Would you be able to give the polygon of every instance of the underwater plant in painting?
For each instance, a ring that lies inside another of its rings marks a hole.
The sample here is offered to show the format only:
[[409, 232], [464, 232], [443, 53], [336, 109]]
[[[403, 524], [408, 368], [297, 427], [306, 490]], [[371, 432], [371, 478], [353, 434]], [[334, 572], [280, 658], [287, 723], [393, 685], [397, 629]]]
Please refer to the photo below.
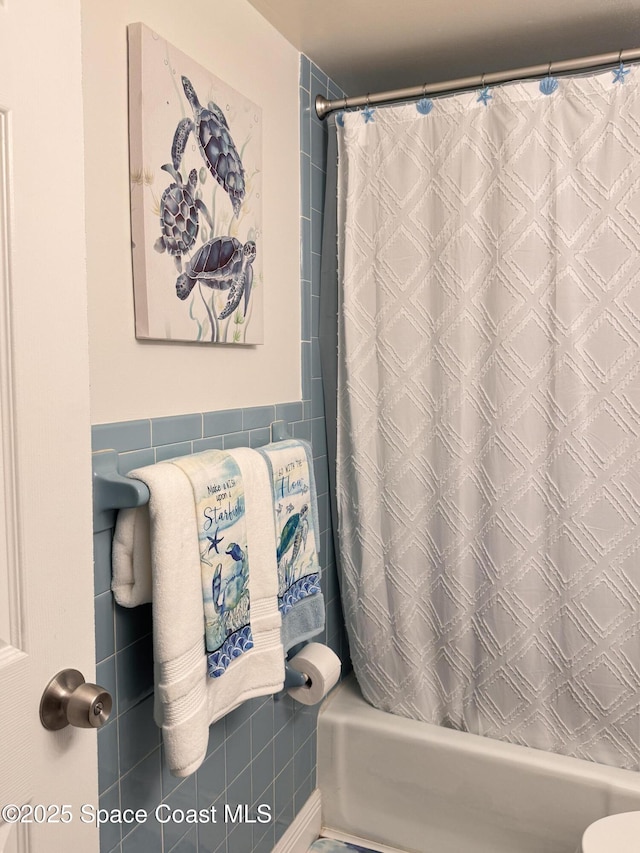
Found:
[[263, 343], [263, 313], [261, 235], [261, 109], [142, 24], [129, 25], [129, 61], [132, 239], [137, 337], [225, 343]]

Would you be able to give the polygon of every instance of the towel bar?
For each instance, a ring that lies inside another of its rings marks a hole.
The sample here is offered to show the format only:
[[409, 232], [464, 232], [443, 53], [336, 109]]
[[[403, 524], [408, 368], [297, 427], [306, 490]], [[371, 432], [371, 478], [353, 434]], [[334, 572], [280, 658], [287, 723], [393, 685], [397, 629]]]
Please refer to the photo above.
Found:
[[119, 509], [140, 506], [149, 501], [149, 491], [147, 486], [140, 481], [123, 476], [118, 472], [117, 461], [118, 455], [116, 451], [109, 449], [92, 453], [93, 467], [93, 511], [94, 533], [114, 526], [115, 520], [115, 512]]
[[[122, 475], [118, 470], [118, 453], [113, 449], [93, 452], [93, 499], [94, 533], [115, 527], [116, 510], [141, 506], [148, 502], [150, 496], [148, 487], [142, 481]], [[305, 673], [295, 669], [285, 660], [285, 676], [282, 694], [291, 688], [302, 687], [309, 683], [309, 678]], [[291, 438], [288, 422], [282, 420], [271, 422], [271, 442], [278, 442]]]
[[271, 423], [271, 438], [272, 442], [282, 441], [291, 438], [288, 428], [288, 423], [282, 419]]
[[[93, 500], [94, 532], [113, 527], [115, 510], [140, 506], [150, 501], [148, 487], [140, 481], [121, 475], [118, 471], [117, 463], [118, 455], [116, 451], [111, 449], [93, 452]], [[276, 442], [291, 438], [286, 420], [271, 422], [271, 441]]]

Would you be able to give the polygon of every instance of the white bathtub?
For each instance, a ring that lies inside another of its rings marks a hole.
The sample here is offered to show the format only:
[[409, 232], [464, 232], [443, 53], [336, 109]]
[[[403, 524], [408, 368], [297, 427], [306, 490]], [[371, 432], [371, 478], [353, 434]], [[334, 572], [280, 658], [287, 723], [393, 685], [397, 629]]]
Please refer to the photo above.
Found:
[[322, 794], [322, 821], [324, 834], [344, 839], [369, 839], [382, 849], [389, 847], [413, 853], [576, 853], [587, 825], [608, 814], [640, 809], [640, 774], [488, 739], [394, 716], [373, 708], [364, 701], [352, 676], [330, 695], [320, 710], [318, 732], [318, 785]]

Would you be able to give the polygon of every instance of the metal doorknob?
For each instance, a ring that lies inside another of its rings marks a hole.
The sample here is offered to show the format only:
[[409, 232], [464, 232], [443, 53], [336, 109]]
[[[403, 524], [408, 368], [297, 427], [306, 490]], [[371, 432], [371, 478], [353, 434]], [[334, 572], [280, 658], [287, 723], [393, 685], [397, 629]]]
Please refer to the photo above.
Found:
[[43, 726], [49, 730], [58, 730], [70, 725], [83, 728], [101, 728], [108, 719], [112, 709], [112, 697], [106, 689], [95, 684], [87, 683], [81, 673], [74, 669], [67, 669], [58, 673], [48, 684], [42, 696], [40, 706], [40, 718]]

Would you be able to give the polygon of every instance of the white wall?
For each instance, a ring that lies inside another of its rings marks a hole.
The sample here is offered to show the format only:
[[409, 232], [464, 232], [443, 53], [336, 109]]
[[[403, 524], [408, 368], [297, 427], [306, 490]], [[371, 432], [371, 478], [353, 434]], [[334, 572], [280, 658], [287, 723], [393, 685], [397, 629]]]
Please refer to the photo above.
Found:
[[[187, 4], [168, 0], [83, 0], [83, 80], [85, 104], [86, 211], [92, 423], [100, 423], [300, 400], [299, 151], [298, 80], [298, 52], [244, 0], [191, 0]], [[126, 25], [140, 20], [262, 108], [263, 122], [263, 249], [265, 345], [246, 347], [135, 340], [130, 243]]]

